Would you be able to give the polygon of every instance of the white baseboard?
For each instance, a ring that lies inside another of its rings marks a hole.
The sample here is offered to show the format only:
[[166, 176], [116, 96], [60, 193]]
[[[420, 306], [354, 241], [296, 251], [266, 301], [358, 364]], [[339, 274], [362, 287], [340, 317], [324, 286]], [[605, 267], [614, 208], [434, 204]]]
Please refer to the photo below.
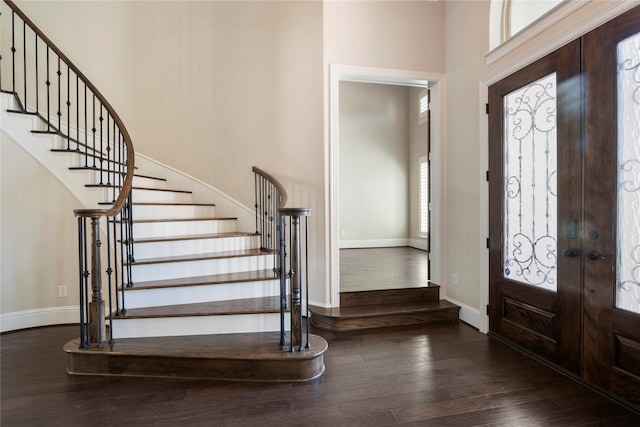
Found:
[[417, 239], [413, 238], [415, 239], [410, 239], [409, 247], [410, 245], [410, 247], [426, 251], [428, 250], [428, 243], [427, 239]]
[[403, 247], [410, 246], [411, 239], [405, 238], [401, 238], [399, 239], [388, 239], [366, 240], [340, 240], [340, 249], [372, 248], [391, 247]]
[[5, 332], [22, 329], [43, 326], [61, 324], [68, 324], [79, 323], [79, 308], [76, 306], [63, 306], [61, 307], [52, 307], [20, 311], [0, 314], [0, 332]]
[[481, 314], [479, 310], [461, 302], [451, 298], [445, 297], [444, 299], [450, 302], [459, 306], [460, 310], [459, 318], [466, 323], [480, 330], [481, 330]]

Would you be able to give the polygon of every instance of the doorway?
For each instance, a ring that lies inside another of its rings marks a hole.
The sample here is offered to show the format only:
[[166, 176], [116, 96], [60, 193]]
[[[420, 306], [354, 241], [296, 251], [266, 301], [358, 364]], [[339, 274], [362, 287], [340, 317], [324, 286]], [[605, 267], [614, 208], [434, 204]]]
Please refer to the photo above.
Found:
[[640, 23], [640, 7], [630, 11], [495, 84], [489, 88], [490, 196], [490, 253], [489, 257], [490, 305], [490, 333], [550, 362], [635, 405], [640, 405], [640, 186]]
[[328, 169], [327, 173], [329, 190], [327, 207], [328, 207], [329, 228], [328, 244], [329, 248], [328, 263], [330, 274], [327, 299], [330, 307], [340, 307], [340, 243], [341, 237], [340, 216], [340, 94], [340, 82], [372, 83], [390, 85], [431, 87], [432, 111], [431, 117], [432, 127], [432, 153], [431, 172], [434, 177], [431, 194], [432, 200], [430, 241], [432, 257], [431, 264], [431, 276], [437, 280], [440, 270], [440, 259], [438, 251], [440, 240], [440, 220], [439, 203], [441, 192], [439, 187], [440, 163], [440, 152], [439, 148], [441, 112], [440, 105], [441, 83], [442, 75], [436, 74], [355, 66], [331, 65], [330, 72], [330, 94], [329, 98], [330, 114], [330, 137], [328, 143]]

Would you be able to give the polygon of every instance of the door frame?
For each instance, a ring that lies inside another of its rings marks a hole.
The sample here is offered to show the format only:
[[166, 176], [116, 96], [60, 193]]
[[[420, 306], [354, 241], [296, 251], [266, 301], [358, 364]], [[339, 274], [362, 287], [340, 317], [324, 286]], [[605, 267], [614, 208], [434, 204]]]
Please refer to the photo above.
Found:
[[340, 307], [340, 273], [339, 244], [340, 240], [339, 207], [339, 102], [340, 98], [339, 85], [340, 81], [423, 87], [428, 86], [431, 90], [431, 116], [432, 120], [431, 133], [432, 178], [431, 187], [432, 198], [431, 221], [431, 280], [439, 284], [441, 271], [445, 271], [442, 264], [441, 230], [442, 226], [442, 198], [441, 173], [442, 167], [441, 148], [441, 139], [443, 124], [442, 99], [444, 92], [444, 75], [437, 73], [337, 64], [329, 64], [329, 124], [328, 141], [325, 141], [325, 186], [328, 190], [325, 196], [326, 205], [325, 210], [328, 223], [326, 236], [327, 254], [326, 266], [329, 273], [329, 283], [325, 298], [328, 307]]
[[[488, 102], [488, 87], [554, 51], [571, 41], [584, 35], [590, 31], [622, 14], [640, 4], [640, 0], [633, 0], [619, 3], [611, 2], [595, 14], [578, 19], [571, 26], [562, 27], [562, 31], [528, 49], [519, 51], [514, 58], [510, 57], [503, 63], [505, 56], [496, 57], [497, 48], [485, 54], [485, 65], [497, 64], [496, 68], [490, 72], [479, 81], [479, 104], [478, 108], [479, 122], [478, 134], [479, 138], [480, 157], [478, 162], [480, 171], [484, 174], [488, 169], [489, 138], [488, 133], [488, 116], [485, 110], [485, 106]], [[488, 333], [489, 317], [485, 309], [489, 300], [489, 250], [482, 250], [481, 255], [479, 286], [480, 290], [479, 302], [480, 318], [477, 326], [480, 332]], [[479, 184], [480, 188], [480, 230], [487, 239], [489, 235], [489, 201], [488, 182], [482, 179]], [[531, 28], [533, 34], [539, 34], [535, 31], [536, 23]]]

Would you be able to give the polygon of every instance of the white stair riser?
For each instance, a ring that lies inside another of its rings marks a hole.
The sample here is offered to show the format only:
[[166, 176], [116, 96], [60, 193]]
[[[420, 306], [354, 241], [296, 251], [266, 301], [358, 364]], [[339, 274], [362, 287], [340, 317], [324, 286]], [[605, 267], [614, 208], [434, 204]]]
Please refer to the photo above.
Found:
[[[144, 319], [113, 319], [113, 335], [115, 339], [124, 338], [151, 337], [158, 336], [176, 336], [260, 332], [271, 332], [280, 330], [280, 313], [267, 313], [265, 314], [252, 314], [184, 317], [154, 318]], [[285, 313], [285, 328], [289, 329], [290, 319], [289, 313]]]
[[157, 219], [180, 219], [204, 217], [215, 217], [215, 206], [191, 205], [136, 205], [134, 202], [133, 211], [133, 216], [136, 220]]
[[158, 257], [180, 256], [184, 255], [234, 251], [250, 249], [258, 249], [260, 246], [259, 236], [254, 235], [250, 236], [242, 236], [223, 238], [199, 239], [168, 241], [144, 243], [134, 243], [134, 252], [137, 259], [144, 259]]
[[125, 290], [125, 300], [127, 308], [136, 308], [171, 305], [176, 304], [186, 304], [249, 298], [255, 298], [279, 295], [279, 279], [272, 280], [235, 283], [212, 284], [195, 286], [151, 289], [136, 289], [135, 287]]
[[274, 261], [274, 257], [270, 255], [261, 255], [257, 256], [248, 256], [229, 258], [213, 259], [197, 261], [178, 262], [136, 265], [132, 265], [132, 275], [134, 283], [137, 282], [188, 277], [193, 277], [217, 274], [222, 274], [251, 271], [256, 270], [269, 270], [273, 268]]
[[133, 186], [136, 187], [152, 188], [163, 189], [167, 188], [167, 182], [163, 180], [148, 178], [140, 176], [134, 176], [133, 181]]
[[226, 233], [235, 231], [236, 221], [232, 219], [223, 219], [219, 220], [185, 221], [153, 222], [133, 223], [133, 233], [134, 239], [148, 238], [153, 237], [165, 237], [188, 236], [202, 234]]
[[137, 189], [133, 189], [133, 202], [158, 203], [188, 203], [192, 201], [192, 195], [189, 193], [185, 193], [166, 191], [143, 190]]

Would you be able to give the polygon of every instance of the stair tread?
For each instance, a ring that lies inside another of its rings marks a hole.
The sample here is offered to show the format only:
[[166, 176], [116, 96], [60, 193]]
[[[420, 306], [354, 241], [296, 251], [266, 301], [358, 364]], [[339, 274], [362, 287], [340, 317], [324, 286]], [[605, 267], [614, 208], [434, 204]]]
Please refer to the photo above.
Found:
[[201, 206], [212, 207], [217, 206], [213, 203], [184, 203], [164, 202], [135, 202], [131, 205], [136, 206]]
[[395, 314], [424, 312], [447, 309], [456, 309], [460, 307], [446, 300], [439, 300], [439, 301], [419, 303], [405, 303], [383, 304], [378, 304], [355, 306], [331, 308], [326, 308], [310, 306], [312, 313], [328, 317], [347, 318], [353, 318], [374, 317]]
[[[57, 153], [79, 154], [89, 157], [94, 158], [98, 161], [101, 161], [126, 166], [126, 164], [119, 161], [115, 161], [114, 159], [110, 159], [106, 157], [102, 157], [100, 152], [96, 152], [95, 154], [89, 153], [84, 152], [80, 150], [54, 149], [49, 150], [52, 152]], [[43, 132], [43, 133], [59, 135], [59, 133], [55, 132]]]
[[125, 314], [113, 319], [150, 318], [175, 317], [188, 317], [201, 316], [224, 315], [253, 314], [280, 313], [280, 296], [273, 296], [271, 297], [263, 297], [220, 301], [162, 306], [128, 309]]
[[147, 243], [166, 242], [173, 241], [192, 240], [213, 239], [220, 238], [239, 237], [256, 236], [260, 234], [253, 232], [228, 232], [224, 233], [220, 233], [204, 234], [192, 235], [176, 236], [168, 237], [146, 238], [138, 238], [133, 240], [134, 244]]
[[[112, 170], [97, 167], [89, 166], [75, 166], [73, 167], [69, 167], [69, 170], [82, 170], [87, 171], [87, 170], [99, 172], [114, 172]], [[145, 175], [134, 173], [134, 177], [136, 177], [155, 180], [162, 181], [168, 181], [164, 178], [154, 177], [153, 176]]]
[[272, 254], [272, 252], [260, 249], [247, 249], [243, 250], [229, 251], [199, 254], [195, 254], [167, 257], [149, 258], [135, 261], [131, 265], [138, 265], [175, 262], [195, 261], [217, 259], [231, 258], [255, 256], [266, 255]]
[[126, 290], [131, 291], [148, 289], [172, 287], [193, 286], [213, 284], [234, 283], [238, 283], [254, 281], [262, 281], [278, 279], [278, 277], [273, 270], [268, 269], [266, 270], [256, 270], [252, 271], [192, 277], [184, 277], [173, 279], [168, 279], [140, 282], [134, 282], [134, 286]]
[[101, 353], [158, 356], [179, 357], [190, 359], [197, 358], [216, 358], [221, 357], [233, 359], [267, 360], [280, 359], [302, 359], [316, 357], [327, 350], [326, 339], [310, 333], [310, 347], [307, 351], [301, 352], [282, 351], [278, 344], [280, 337], [280, 332], [252, 332], [245, 333], [198, 335], [160, 337], [120, 338], [113, 345], [106, 344], [102, 349], [95, 347], [88, 350], [78, 348], [79, 338], [69, 341], [64, 347], [64, 351], [68, 353]]
[[[146, 187], [133, 186], [132, 189], [135, 190], [153, 191], [168, 192], [179, 193], [192, 194], [192, 191], [188, 190], [166, 189], [162, 188]], [[85, 187], [90, 188], [121, 188], [121, 185], [112, 184], [108, 183], [109, 184], [85, 184]]]
[[150, 223], [171, 222], [177, 222], [200, 221], [205, 221], [228, 220], [236, 220], [236, 217], [197, 217], [193, 218], [177, 218], [155, 219], [133, 220], [133, 224], [140, 223]]

